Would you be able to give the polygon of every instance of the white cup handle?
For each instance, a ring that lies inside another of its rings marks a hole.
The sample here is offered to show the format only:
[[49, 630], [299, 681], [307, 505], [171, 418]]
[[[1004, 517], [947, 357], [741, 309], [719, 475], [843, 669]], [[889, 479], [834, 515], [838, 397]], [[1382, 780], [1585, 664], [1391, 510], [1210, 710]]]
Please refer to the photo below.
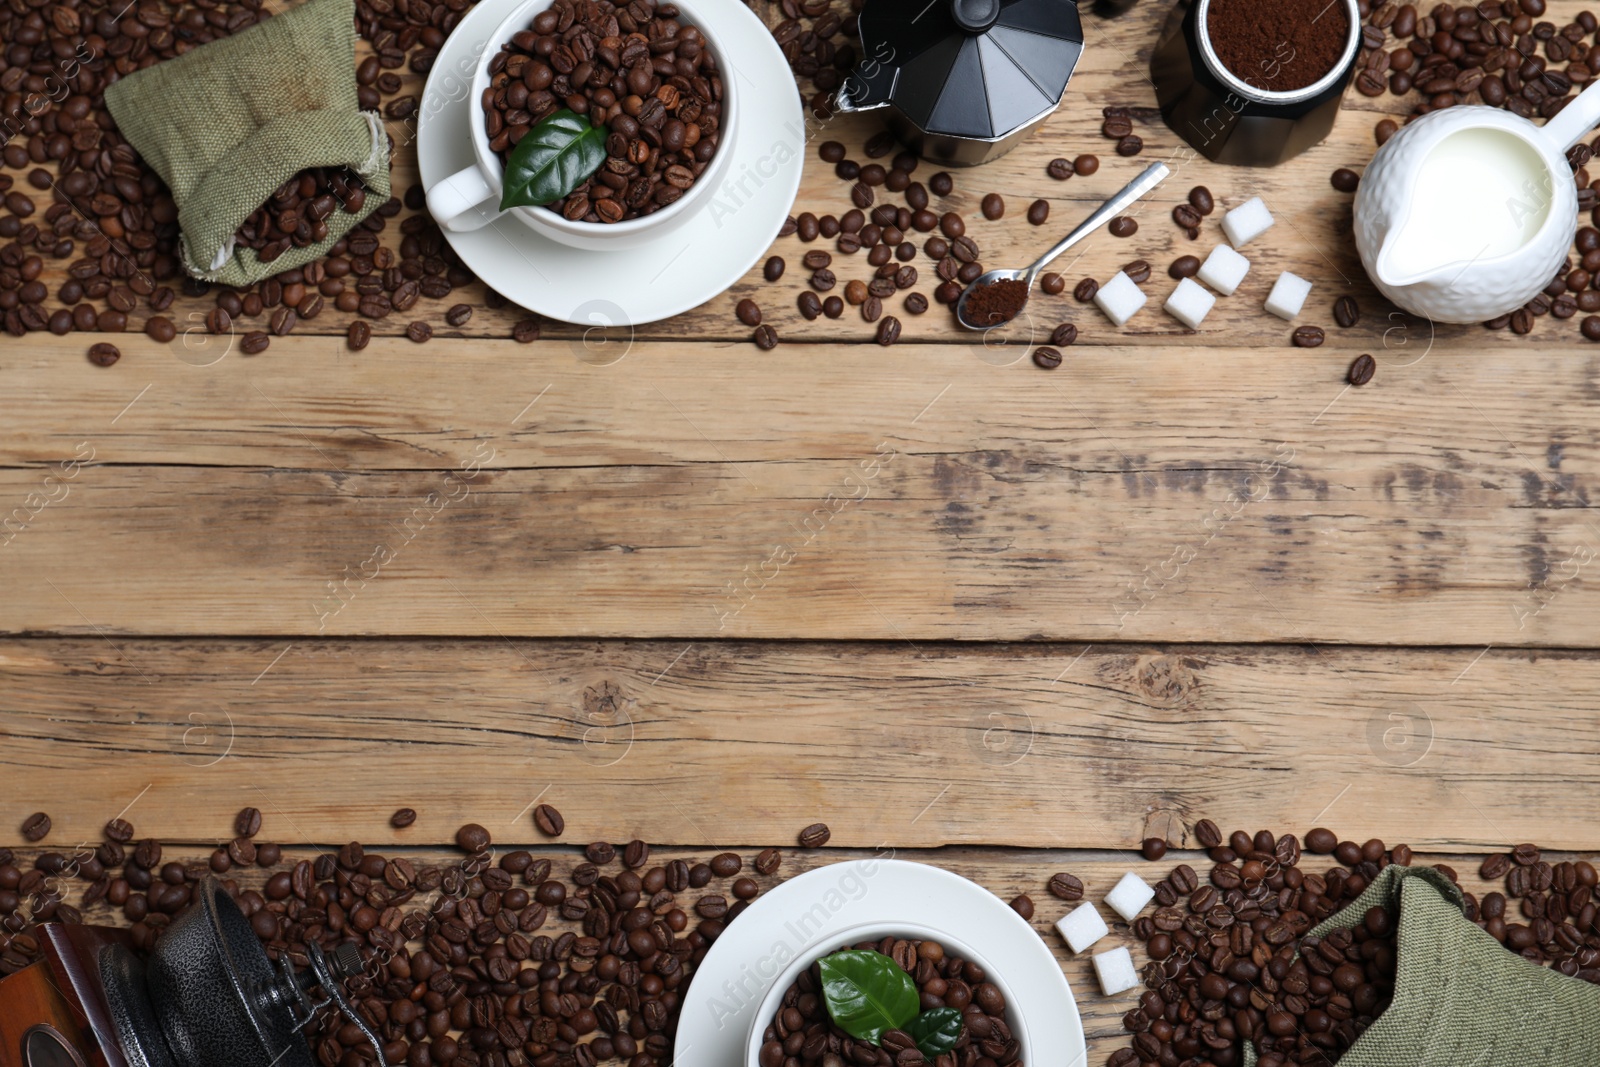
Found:
[[465, 232], [478, 229], [493, 221], [502, 214], [498, 207], [498, 195], [490, 186], [477, 165], [464, 169], [436, 183], [427, 193], [427, 206], [430, 213], [441, 227], [452, 232]]
[[1600, 124], [1600, 82], [1596, 82], [1582, 92], [1542, 127], [1543, 134], [1553, 142], [1558, 152], [1564, 154], [1566, 150]]

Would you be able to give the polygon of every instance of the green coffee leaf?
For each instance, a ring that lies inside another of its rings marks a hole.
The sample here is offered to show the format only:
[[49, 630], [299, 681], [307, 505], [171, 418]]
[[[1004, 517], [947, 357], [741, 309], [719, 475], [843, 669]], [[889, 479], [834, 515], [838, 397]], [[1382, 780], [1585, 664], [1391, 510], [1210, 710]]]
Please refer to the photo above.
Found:
[[925, 1011], [902, 1028], [915, 1040], [919, 1049], [930, 1062], [941, 1054], [951, 1051], [959, 1040], [963, 1029], [962, 1013], [957, 1009], [945, 1007]]
[[834, 1023], [858, 1040], [878, 1043], [884, 1031], [902, 1028], [918, 1015], [920, 998], [913, 979], [889, 957], [873, 951], [844, 951], [823, 958], [820, 963], [824, 999]]
[[501, 210], [522, 206], [543, 206], [564, 198], [594, 173], [606, 159], [605, 141], [608, 133], [606, 126], [593, 127], [587, 118], [564, 108], [554, 113], [533, 127], [512, 149], [504, 171]]

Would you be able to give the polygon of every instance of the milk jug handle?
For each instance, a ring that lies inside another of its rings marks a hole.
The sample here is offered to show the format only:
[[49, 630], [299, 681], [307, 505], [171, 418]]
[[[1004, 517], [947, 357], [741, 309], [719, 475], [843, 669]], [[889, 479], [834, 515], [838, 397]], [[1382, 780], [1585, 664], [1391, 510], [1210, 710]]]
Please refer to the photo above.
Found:
[[1544, 136], [1553, 143], [1557, 151], [1563, 153], [1570, 147], [1600, 125], [1600, 81], [1596, 81], [1576, 97], [1554, 117], [1547, 121], [1542, 128]]

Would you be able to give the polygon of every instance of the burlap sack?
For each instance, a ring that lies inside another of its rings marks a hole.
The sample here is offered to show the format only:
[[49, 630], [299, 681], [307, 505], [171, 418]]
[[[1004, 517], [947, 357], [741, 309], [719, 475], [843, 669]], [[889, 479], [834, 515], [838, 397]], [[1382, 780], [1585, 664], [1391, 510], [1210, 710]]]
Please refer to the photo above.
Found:
[[[312, 0], [241, 32], [130, 75], [107, 87], [105, 101], [122, 134], [167, 183], [178, 206], [184, 266], [196, 277], [243, 287], [322, 256], [340, 237], [389, 198], [388, 143], [379, 115], [359, 110], [355, 78], [354, 0]], [[311, 166], [348, 166], [364, 178], [368, 194], [359, 214], [337, 210], [328, 218], [329, 236], [320, 244], [291, 249], [265, 264], [251, 248], [234, 249], [233, 237], [240, 224], [292, 175]]]
[[[1532, 963], [1508, 950], [1463, 915], [1461, 890], [1434, 868], [1390, 866], [1351, 904], [1310, 932], [1317, 936], [1360, 923], [1369, 908], [1382, 905], [1399, 915], [1397, 984], [1392, 1004], [1339, 1060], [1340, 1067], [1600, 1067], [1600, 987]], [[1245, 1067], [1255, 1067], [1257, 1057], [1252, 1044], [1244, 1043]]]

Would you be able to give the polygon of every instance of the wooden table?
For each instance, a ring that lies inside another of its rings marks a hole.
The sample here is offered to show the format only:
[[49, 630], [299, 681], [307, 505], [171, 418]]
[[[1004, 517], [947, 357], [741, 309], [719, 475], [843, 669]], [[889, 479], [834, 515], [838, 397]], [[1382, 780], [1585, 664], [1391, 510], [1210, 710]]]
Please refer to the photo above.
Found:
[[[1541, 319], [1532, 337], [1416, 322], [1383, 303], [1363, 276], [1350, 242], [1350, 200], [1327, 177], [1370, 158], [1375, 104], [1352, 94], [1329, 141], [1275, 171], [1234, 171], [1194, 159], [1156, 116], [1145, 64], [1165, 5], [1148, 3], [1115, 22], [1089, 18], [1090, 46], [1064, 107], [1016, 152], [959, 180], [948, 205], [965, 212], [991, 266], [1026, 262], [1155, 157], [1177, 171], [1147, 202], [1135, 238], [1094, 237], [1066, 276], [1105, 278], [1134, 257], [1154, 263], [1150, 306], [1121, 331], [1068, 296], [1035, 298], [1035, 329], [1073, 320], [1082, 338], [1057, 372], [1035, 369], [1023, 335], [988, 348], [959, 333], [942, 309], [904, 320], [906, 343], [881, 349], [860, 317], [801, 321], [799, 241], [778, 241], [790, 272], [772, 287], [754, 270], [730, 292], [681, 317], [600, 338], [551, 324], [531, 347], [507, 341], [515, 309], [474, 315], [419, 346], [392, 320], [364, 353], [346, 351], [343, 319], [331, 310], [257, 357], [174, 351], [129, 333], [113, 369], [89, 366], [83, 335], [0, 344], [0, 631], [5, 840], [30, 810], [51, 811], [58, 841], [90, 839], [123, 808], [143, 832], [209, 848], [245, 803], [262, 807], [277, 841], [441, 847], [464, 820], [486, 823], [502, 843], [540, 841], [527, 814], [535, 800], [563, 810], [570, 840], [643, 838], [674, 854], [791, 843], [802, 825], [830, 823], [834, 850], [790, 860], [786, 872], [879, 846], [967, 873], [1003, 896], [1031, 892], [1043, 934], [1062, 909], [1042, 888], [1056, 869], [1080, 872], [1098, 900], [1151, 834], [1191, 846], [1194, 821], [1399, 840], [1475, 873], [1473, 855], [1523, 840], [1593, 854], [1600, 832], [1584, 801], [1600, 781], [1600, 588], [1592, 579], [1600, 532], [1589, 501], [1600, 466], [1600, 358], [1572, 323]], [[1259, 193], [1277, 216], [1243, 287], [1193, 333], [1160, 311], [1170, 259], [1220, 240], [1216, 215], [1193, 244], [1169, 221], [1170, 208], [1202, 182], [1225, 209]], [[1329, 327], [1325, 347], [1297, 350], [1261, 301], [1284, 268], [1317, 285], [1302, 321]], [[1064, 956], [1102, 1063], [1132, 995], [1099, 998], [1085, 962]], [[1097, 130], [1104, 104], [1132, 105], [1146, 153], [1121, 160]], [[811, 153], [796, 211], [842, 212], [846, 189]], [[731, 312], [741, 297], [756, 298], [785, 343], [759, 353]], [[1100, 173], [1059, 183], [1043, 175], [1050, 158], [1100, 154]], [[1374, 383], [1347, 389], [1344, 370], [1361, 351], [1379, 357]], [[872, 126], [839, 118], [817, 132], [858, 149]], [[1343, 294], [1362, 305], [1356, 329], [1334, 329], [1329, 308]], [[1007, 218], [985, 223], [976, 204], [990, 190], [1008, 198]], [[1021, 218], [1038, 195], [1053, 205], [1045, 229]], [[396, 188], [415, 181], [415, 154], [401, 148]], [[386, 819], [403, 804], [421, 817], [401, 834]]]

